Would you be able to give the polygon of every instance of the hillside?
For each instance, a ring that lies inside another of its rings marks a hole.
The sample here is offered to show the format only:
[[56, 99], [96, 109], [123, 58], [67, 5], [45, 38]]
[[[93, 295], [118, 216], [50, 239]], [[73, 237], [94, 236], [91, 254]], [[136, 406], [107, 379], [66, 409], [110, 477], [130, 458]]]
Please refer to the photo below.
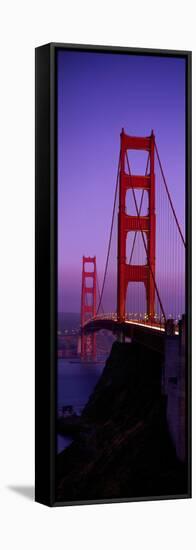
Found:
[[168, 495], [185, 493], [186, 488], [186, 478], [184, 467], [178, 462], [169, 435], [166, 422], [166, 400], [161, 394], [161, 379], [162, 357], [158, 354], [136, 344], [122, 344], [115, 342], [103, 373], [83, 412], [82, 418], [85, 428], [76, 438], [72, 445], [59, 455], [57, 465], [58, 484], [57, 491], [57, 499], [70, 501], [74, 500], [107, 499]]

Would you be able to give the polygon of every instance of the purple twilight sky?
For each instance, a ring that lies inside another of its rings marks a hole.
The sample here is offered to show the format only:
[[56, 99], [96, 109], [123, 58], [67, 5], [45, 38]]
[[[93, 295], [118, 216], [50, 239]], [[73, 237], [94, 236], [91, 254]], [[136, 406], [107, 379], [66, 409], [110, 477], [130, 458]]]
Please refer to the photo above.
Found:
[[132, 135], [149, 135], [153, 128], [171, 194], [180, 224], [184, 232], [185, 188], [185, 60], [181, 58], [161, 57], [83, 52], [59, 50], [57, 62], [58, 66], [58, 305], [59, 311], [80, 312], [81, 277], [82, 255], [96, 255], [99, 275], [103, 276], [110, 226], [120, 142], [120, 133], [123, 126], [126, 133]]

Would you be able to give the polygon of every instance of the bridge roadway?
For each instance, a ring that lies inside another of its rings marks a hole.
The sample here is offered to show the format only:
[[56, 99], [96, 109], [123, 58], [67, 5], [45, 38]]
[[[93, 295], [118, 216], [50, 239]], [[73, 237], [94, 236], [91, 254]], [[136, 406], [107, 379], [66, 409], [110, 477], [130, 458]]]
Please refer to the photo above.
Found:
[[[84, 333], [96, 332], [102, 330], [108, 330], [120, 337], [121, 336], [127, 337], [134, 341], [136, 341], [160, 353], [164, 353], [165, 345], [165, 339], [166, 333], [165, 328], [165, 324], [158, 321], [153, 323], [148, 320], [143, 320], [131, 319], [128, 315], [124, 322], [120, 323], [119, 324], [116, 313], [107, 314], [99, 315], [86, 321], [83, 328]], [[176, 325], [173, 336], [179, 336], [179, 329]]]

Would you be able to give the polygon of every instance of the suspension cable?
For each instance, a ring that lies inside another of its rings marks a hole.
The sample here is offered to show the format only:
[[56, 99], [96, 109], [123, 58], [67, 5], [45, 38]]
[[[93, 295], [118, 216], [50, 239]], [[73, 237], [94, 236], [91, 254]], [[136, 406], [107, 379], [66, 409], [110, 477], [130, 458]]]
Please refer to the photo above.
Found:
[[157, 146], [155, 141], [155, 149], [161, 172], [162, 176], [166, 191], [169, 201], [176, 223], [180, 236], [185, 247], [186, 247], [185, 239], [184, 238], [179, 224], [175, 210], [172, 202], [171, 195], [170, 195], [166, 180], [163, 170], [162, 164], [160, 158]]
[[[97, 284], [98, 298], [100, 304], [100, 293], [99, 280], [97, 270], [96, 268], [96, 276]], [[104, 314], [104, 310], [102, 302], [101, 304], [101, 309], [103, 314]]]
[[119, 153], [119, 158], [117, 172], [115, 190], [114, 199], [112, 215], [112, 219], [111, 223], [109, 240], [107, 254], [105, 268], [102, 286], [99, 302], [97, 310], [97, 315], [102, 301], [102, 300], [104, 289], [106, 279], [108, 264], [110, 252], [112, 236], [114, 221], [115, 210], [116, 204], [117, 195], [119, 178], [120, 162], [120, 155]]

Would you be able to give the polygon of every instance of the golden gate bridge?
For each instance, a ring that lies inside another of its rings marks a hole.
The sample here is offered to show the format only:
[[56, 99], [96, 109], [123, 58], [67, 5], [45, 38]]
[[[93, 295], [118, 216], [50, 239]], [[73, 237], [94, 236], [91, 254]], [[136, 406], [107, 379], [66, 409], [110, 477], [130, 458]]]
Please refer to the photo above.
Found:
[[[123, 339], [127, 336], [138, 340], [157, 349], [161, 349], [165, 333], [178, 337], [185, 308], [184, 290], [185, 286], [185, 241], [167, 183], [153, 131], [149, 137], [136, 137], [127, 135], [122, 128], [120, 148], [111, 224], [103, 280], [100, 288], [96, 261], [96, 257], [83, 256], [82, 271], [81, 316], [81, 359], [96, 357], [96, 331], [103, 329], [108, 329]], [[130, 152], [145, 152], [147, 160], [143, 175], [133, 173]], [[115, 304], [113, 311], [108, 311], [107, 303], [107, 294], [111, 292], [113, 288]], [[118, 212], [117, 234], [115, 234], [115, 221], [117, 208]], [[116, 264], [110, 273], [109, 265], [111, 260]], [[115, 250], [112, 250], [112, 239], [114, 240]], [[129, 205], [127, 199], [130, 195]]]

